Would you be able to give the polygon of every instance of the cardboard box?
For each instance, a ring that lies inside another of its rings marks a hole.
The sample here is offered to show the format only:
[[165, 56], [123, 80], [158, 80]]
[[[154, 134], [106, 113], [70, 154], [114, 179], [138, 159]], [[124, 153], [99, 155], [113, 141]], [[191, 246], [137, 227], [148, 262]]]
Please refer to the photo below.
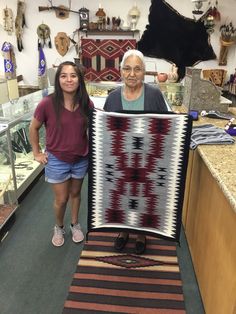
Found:
[[6, 80], [0, 80], [0, 104], [1, 104], [5, 103], [9, 101], [8, 94], [8, 88]]
[[11, 100], [18, 99], [19, 97], [19, 93], [17, 79], [3, 80], [2, 78], [0, 81], [0, 104], [3, 104], [10, 101]]
[[10, 100], [18, 99], [19, 97], [19, 93], [17, 79], [9, 79], [11, 80], [7, 80], [8, 91], [9, 99]]

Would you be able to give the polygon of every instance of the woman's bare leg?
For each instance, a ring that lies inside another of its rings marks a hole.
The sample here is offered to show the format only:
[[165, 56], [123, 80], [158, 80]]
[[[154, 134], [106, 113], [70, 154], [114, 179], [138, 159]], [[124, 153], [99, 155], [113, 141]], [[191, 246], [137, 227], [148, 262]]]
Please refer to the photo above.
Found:
[[83, 181], [83, 179], [76, 179], [72, 178], [71, 180], [70, 189], [70, 195], [71, 213], [71, 223], [73, 224], [77, 224], [78, 222], [78, 215], [80, 207], [81, 199], [81, 192]]
[[54, 209], [56, 224], [59, 226], [63, 226], [64, 224], [64, 218], [67, 204], [69, 197], [70, 184], [70, 180], [66, 180], [68, 181], [61, 183], [52, 184], [52, 187], [54, 195]]

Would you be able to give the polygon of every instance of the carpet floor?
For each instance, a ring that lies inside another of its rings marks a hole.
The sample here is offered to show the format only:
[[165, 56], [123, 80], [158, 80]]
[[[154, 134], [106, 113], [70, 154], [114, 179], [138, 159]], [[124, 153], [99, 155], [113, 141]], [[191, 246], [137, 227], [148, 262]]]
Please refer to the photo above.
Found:
[[129, 241], [121, 254], [114, 251], [113, 244], [116, 234], [114, 233], [90, 232], [80, 258], [64, 305], [63, 314], [87, 313], [139, 313], [143, 314], [156, 313], [166, 314], [185, 313], [185, 308], [181, 277], [176, 250], [176, 243], [151, 237], [147, 237], [147, 246], [145, 254], [139, 256], [134, 253], [135, 237], [131, 235]]

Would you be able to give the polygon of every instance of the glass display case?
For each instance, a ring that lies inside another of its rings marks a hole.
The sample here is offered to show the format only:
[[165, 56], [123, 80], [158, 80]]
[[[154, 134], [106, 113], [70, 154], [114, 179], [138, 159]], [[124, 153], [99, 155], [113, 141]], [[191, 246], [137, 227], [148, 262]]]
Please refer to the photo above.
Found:
[[90, 82], [86, 82], [86, 88], [90, 97], [90, 98], [93, 102], [96, 109], [103, 109], [103, 107], [105, 103], [106, 98], [111, 91], [119, 86], [123, 85], [122, 84], [121, 82], [103, 81], [97, 82], [88, 81]]
[[8, 131], [9, 131], [7, 124], [0, 124], [0, 237], [2, 240], [2, 231], [8, 222], [14, 214], [18, 206], [17, 203], [17, 199], [15, 187], [13, 181], [13, 174], [11, 165], [12, 163], [12, 156], [10, 152], [11, 149], [11, 145], [9, 141]]
[[[103, 109], [105, 102], [106, 98], [110, 92], [118, 87], [123, 85], [123, 82], [102, 81], [98, 82], [94, 82], [90, 81], [92, 82], [86, 82], [86, 86], [88, 93], [90, 97], [93, 102], [96, 109]], [[183, 92], [183, 87], [181, 84], [177, 83], [161, 83], [157, 85], [156, 83], [148, 83], [155, 87], [158, 87], [161, 91], [168, 106], [170, 108], [174, 105], [180, 105], [182, 104]]]
[[[11, 102], [0, 105], [0, 123], [6, 125], [6, 136], [8, 144], [8, 150], [5, 156], [2, 157], [3, 161], [6, 165], [4, 166], [11, 169], [11, 178], [9, 186], [10, 191], [15, 191], [16, 198], [18, 201], [20, 197], [34, 180], [43, 170], [43, 166], [34, 160], [31, 146], [29, 140], [29, 127], [35, 108], [43, 96], [43, 92], [41, 90], [34, 93], [21, 97], [18, 99]], [[43, 150], [44, 146], [44, 130], [43, 126], [40, 130], [40, 144]], [[49, 90], [49, 94], [53, 91]]]
[[163, 83], [158, 83], [158, 85], [163, 94], [167, 100], [170, 106], [178, 106], [182, 105], [183, 101], [184, 85], [181, 83], [170, 83], [167, 82]]

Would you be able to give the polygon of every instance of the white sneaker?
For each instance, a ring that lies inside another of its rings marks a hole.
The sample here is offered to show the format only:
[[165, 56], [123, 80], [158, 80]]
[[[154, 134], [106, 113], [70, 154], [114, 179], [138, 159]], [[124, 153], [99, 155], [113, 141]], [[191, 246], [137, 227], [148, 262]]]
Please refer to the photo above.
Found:
[[64, 228], [60, 228], [59, 226], [55, 225], [54, 228], [54, 233], [52, 239], [52, 244], [57, 247], [59, 247], [63, 245], [64, 243], [64, 236], [65, 232]]
[[79, 223], [75, 225], [72, 227], [71, 225], [70, 227], [72, 235], [72, 238], [73, 242], [78, 243], [83, 241], [84, 240], [84, 236], [82, 231], [81, 230], [80, 224]]

